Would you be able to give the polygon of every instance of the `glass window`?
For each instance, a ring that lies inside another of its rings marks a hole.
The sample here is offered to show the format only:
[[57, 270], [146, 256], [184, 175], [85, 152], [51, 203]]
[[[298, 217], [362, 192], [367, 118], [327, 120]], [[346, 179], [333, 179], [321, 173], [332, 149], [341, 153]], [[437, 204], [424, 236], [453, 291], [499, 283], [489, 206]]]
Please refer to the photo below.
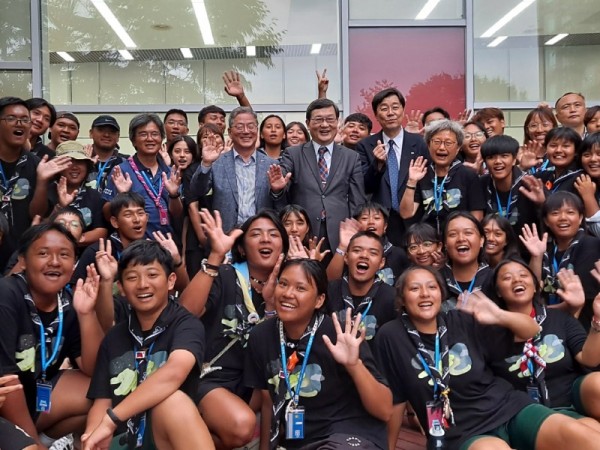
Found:
[[552, 103], [566, 91], [580, 91], [589, 99], [600, 99], [600, 79], [596, 76], [600, 69], [600, 39], [596, 29], [600, 12], [600, 2], [569, 0], [548, 0], [543, 2], [512, 0], [501, 2], [490, 0], [479, 0], [474, 3], [474, 90], [476, 102], [537, 101], [547, 100]]
[[[350, 96], [350, 108], [352, 112], [362, 112], [370, 116], [374, 124], [374, 131], [378, 131], [379, 127], [372, 113], [371, 102], [374, 93], [388, 87], [397, 87], [406, 98], [406, 113], [414, 109], [424, 111], [436, 106], [444, 108], [454, 117], [465, 108], [465, 77], [464, 28], [350, 28], [349, 34]], [[391, 42], [403, 42], [391, 53], [388, 45], [381, 44]]]
[[0, 92], [2, 96], [9, 95], [18, 97], [25, 99], [32, 97], [32, 76], [31, 71], [4, 71], [0, 70]]
[[403, 20], [426, 19], [430, 20], [449, 19], [459, 19], [463, 18], [463, 0], [381, 0], [349, 0], [349, 16], [350, 20], [383, 20], [398, 19]]
[[23, 0], [2, 0], [0, 3], [0, 61], [27, 61], [31, 60], [31, 45], [30, 2]]
[[131, 2], [126, 0], [43, 0], [47, 7], [45, 26], [47, 30], [49, 57], [47, 66], [50, 100], [56, 104], [94, 105], [201, 104], [237, 104], [236, 100], [224, 91], [223, 72], [234, 69], [240, 72], [248, 98], [254, 104], [307, 104], [317, 96], [317, 83], [315, 70], [327, 68], [330, 81], [328, 97], [341, 103], [339, 59], [339, 8], [337, 0], [250, 0], [242, 2], [235, 0], [157, 0], [143, 9], [131, 7]]

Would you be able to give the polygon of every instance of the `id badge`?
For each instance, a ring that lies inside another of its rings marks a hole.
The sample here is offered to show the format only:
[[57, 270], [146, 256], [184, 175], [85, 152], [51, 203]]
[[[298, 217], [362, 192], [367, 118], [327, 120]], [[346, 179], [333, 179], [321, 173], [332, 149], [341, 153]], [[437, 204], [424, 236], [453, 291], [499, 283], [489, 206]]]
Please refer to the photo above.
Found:
[[427, 402], [426, 405], [427, 416], [429, 435], [433, 437], [442, 437], [445, 435], [444, 424], [445, 423], [443, 411], [443, 402]]
[[51, 406], [51, 402], [52, 384], [44, 380], [38, 380], [36, 383], [36, 411], [46, 413], [50, 411]]
[[11, 199], [11, 197], [7, 195], [3, 195], [1, 199], [2, 203], [10, 203]]
[[136, 448], [141, 448], [143, 444], [145, 431], [146, 419], [146, 414], [144, 414], [141, 419], [139, 425], [136, 437]]
[[541, 403], [540, 392], [538, 387], [534, 385], [531, 384], [527, 386], [527, 392], [529, 396], [533, 401], [537, 403]]
[[298, 406], [289, 408], [286, 412], [286, 439], [304, 439], [304, 407]]
[[160, 225], [165, 226], [169, 224], [169, 220], [167, 210], [161, 207], [159, 207], [159, 213]]

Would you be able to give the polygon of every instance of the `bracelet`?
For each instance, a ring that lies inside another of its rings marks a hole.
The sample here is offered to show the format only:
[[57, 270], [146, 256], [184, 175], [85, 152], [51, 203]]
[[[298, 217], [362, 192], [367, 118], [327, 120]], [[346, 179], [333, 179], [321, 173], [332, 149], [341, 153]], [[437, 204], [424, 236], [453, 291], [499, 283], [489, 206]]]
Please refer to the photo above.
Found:
[[592, 330], [597, 333], [600, 333], [600, 320], [598, 320], [594, 315], [591, 321], [591, 330]]
[[219, 266], [208, 263], [208, 262], [207, 258], [204, 258], [201, 262], [205, 267], [214, 271], [218, 271], [219, 270]]
[[414, 186], [406, 185], [406, 189], [412, 190], [416, 190], [416, 186]]
[[338, 247], [339, 248], [336, 248], [335, 252], [340, 255], [343, 256], [347, 255], [346, 254], [346, 251], [343, 250]]
[[277, 314], [276, 310], [270, 311], [265, 310], [265, 314], [264, 312], [265, 317], [273, 317], [277, 316]]
[[207, 275], [215, 279], [218, 275], [218, 268], [215, 269], [215, 266], [211, 265], [210, 265], [206, 262], [205, 258], [201, 263], [201, 271]]
[[180, 198], [181, 194], [179, 191], [175, 194], [177, 195], [168, 194], [169, 198], [171, 199], [175, 199]]
[[108, 408], [106, 411], [106, 413], [111, 420], [117, 427], [121, 425], [124, 422], [117, 417], [112, 408]]

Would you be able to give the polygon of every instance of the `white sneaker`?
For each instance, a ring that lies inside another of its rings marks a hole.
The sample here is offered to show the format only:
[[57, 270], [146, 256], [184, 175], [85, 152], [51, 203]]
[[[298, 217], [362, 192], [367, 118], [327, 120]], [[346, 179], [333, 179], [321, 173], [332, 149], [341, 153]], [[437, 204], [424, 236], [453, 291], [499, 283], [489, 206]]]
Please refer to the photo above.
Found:
[[55, 441], [54, 442], [49, 448], [49, 450], [74, 450], [74, 439], [72, 434], [67, 435]]

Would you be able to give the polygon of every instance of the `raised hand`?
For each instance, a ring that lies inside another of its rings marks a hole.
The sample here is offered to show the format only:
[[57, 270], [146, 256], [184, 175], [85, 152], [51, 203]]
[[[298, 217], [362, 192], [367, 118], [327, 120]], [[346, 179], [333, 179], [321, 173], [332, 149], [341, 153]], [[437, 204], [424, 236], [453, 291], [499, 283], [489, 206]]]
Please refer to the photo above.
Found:
[[537, 165], [543, 158], [543, 156], [538, 156], [539, 154], [543, 155], [543, 148], [542, 144], [537, 141], [530, 141], [523, 145], [520, 150], [519, 167], [524, 171], [526, 171]]
[[409, 167], [409, 171], [408, 180], [413, 186], [417, 183], [424, 178], [427, 172], [427, 160], [421, 156], [418, 156], [415, 160], [411, 160]]
[[61, 176], [57, 185], [58, 204], [63, 208], [69, 205], [73, 202], [77, 195], [79, 189], [76, 189], [71, 193], [68, 192], [67, 185], [67, 181], [65, 176]]
[[162, 247], [170, 253], [176, 265], [181, 262], [181, 257], [179, 251], [175, 242], [172, 237], [171, 233], [167, 233], [166, 236], [160, 231], [152, 232], [153, 239], [158, 242]]
[[325, 68], [322, 73], [322, 74], [317, 70], [316, 69], [316, 73], [318, 84], [318, 98], [326, 98], [326, 94], [328, 89], [329, 84], [329, 80], [326, 75], [327, 69]]
[[380, 170], [386, 165], [388, 154], [388, 150], [385, 145], [382, 141], [378, 140], [377, 145], [374, 149], [373, 152], [374, 157], [377, 162], [378, 169]]
[[340, 364], [346, 366], [351, 366], [356, 365], [359, 361], [359, 352], [360, 344], [366, 339], [366, 334], [364, 326], [361, 322], [362, 318], [360, 312], [353, 321], [351, 308], [347, 308], [346, 312], [345, 329], [342, 331], [337, 314], [333, 314], [332, 318], [336, 334], [336, 342], [335, 346], [327, 335], [323, 335], [323, 339], [327, 347], [335, 360]]
[[64, 155], [56, 157], [51, 160], [48, 159], [48, 155], [45, 155], [39, 163], [36, 170], [37, 179], [41, 181], [46, 181], [46, 182], [69, 167], [72, 163], [71, 157]]
[[172, 162], [172, 160], [168, 152], [166, 143], [162, 143], [159, 150], [159, 153], [161, 157], [167, 166], [171, 166]]
[[287, 260], [295, 259], [299, 259], [308, 258], [309, 256], [299, 237], [297, 236], [290, 236], [289, 241], [289, 247], [287, 255]]
[[484, 161], [480, 153], [478, 153], [478, 154], [475, 161], [473, 162], [464, 161], [463, 164], [464, 166], [469, 168], [475, 171], [478, 175], [482, 175], [482, 169]]
[[582, 174], [575, 180], [574, 184], [575, 188], [579, 194], [583, 198], [588, 198], [595, 199], [596, 187], [596, 183], [592, 180], [590, 176], [586, 174]]
[[360, 224], [356, 219], [348, 218], [340, 222], [339, 231], [339, 248], [346, 249], [351, 239], [354, 235], [360, 231]]
[[433, 251], [431, 255], [433, 259], [433, 261], [432, 266], [437, 269], [440, 269], [446, 265], [447, 258], [446, 257], [445, 253], [440, 251]]
[[111, 173], [111, 178], [113, 182], [118, 193], [129, 192], [133, 184], [133, 183], [128, 173], [122, 171], [120, 166], [116, 165], [113, 169]]
[[578, 275], [576, 275], [572, 269], [568, 269], [562, 268], [557, 275], [560, 287], [557, 291], [557, 295], [566, 303], [571, 314], [577, 315], [584, 305], [585, 301], [585, 293], [580, 279]]
[[112, 254], [112, 243], [110, 239], [99, 238], [99, 249], [96, 253], [95, 258], [97, 271], [100, 275], [102, 280], [114, 281], [116, 279], [118, 271], [118, 262]]
[[270, 187], [273, 192], [280, 192], [286, 187], [292, 176], [292, 173], [290, 172], [284, 177], [280, 165], [276, 164], [272, 164], [269, 168], [267, 175], [269, 181]]
[[535, 223], [530, 226], [529, 224], [525, 224], [522, 229], [522, 232], [519, 238], [532, 257], [541, 256], [545, 253], [547, 249], [548, 233], [544, 233], [541, 240], [538, 233], [537, 227]]
[[7, 386], [3, 386], [7, 383], [12, 381], [16, 381], [20, 378], [16, 374], [14, 375], [6, 375], [0, 377], [0, 408], [1, 408], [6, 399], [6, 396], [13, 392], [23, 389], [22, 384], [18, 384]]
[[279, 257], [264, 286], [261, 294], [265, 303], [265, 311], [275, 311], [274, 300], [274, 296], [275, 288], [277, 284], [277, 280], [279, 275], [280, 269], [284, 259], [284, 255], [282, 252]]
[[420, 110], [411, 110], [409, 114], [407, 114], [407, 122], [405, 128], [407, 132], [422, 134], [424, 130], [422, 126], [422, 121], [423, 115]]
[[95, 307], [98, 295], [100, 276], [97, 272], [94, 265], [91, 264], [86, 267], [87, 275], [85, 281], [82, 279], [78, 279], [73, 295], [73, 306], [77, 313], [83, 315], [93, 312]]
[[469, 293], [465, 291], [458, 296], [457, 309], [473, 316], [477, 322], [486, 325], [493, 325], [498, 324], [498, 317], [502, 311], [496, 304], [480, 291], [477, 291]]
[[162, 181], [166, 190], [170, 196], [176, 196], [178, 192], [182, 182], [181, 175], [181, 171], [177, 168], [173, 167], [170, 172], [169, 177], [164, 171], [162, 174]]
[[222, 220], [219, 211], [215, 210], [213, 216], [208, 209], [202, 208], [199, 212], [201, 222], [201, 227], [210, 240], [211, 252], [221, 257], [221, 261], [232, 248], [236, 240], [243, 232], [239, 229], [232, 230], [229, 235], [225, 234], [222, 228]]
[[456, 121], [460, 123], [463, 127], [464, 125], [464, 124], [468, 122], [472, 114], [472, 109], [465, 109], [465, 110], [459, 113], [457, 118]]
[[232, 71], [225, 71], [222, 78], [225, 84], [224, 88], [225, 92], [230, 96], [234, 97], [239, 98], [245, 95], [244, 88], [242, 83], [238, 72], [232, 70]]
[[519, 192], [523, 194], [527, 198], [534, 203], [538, 205], [542, 205], [545, 200], [545, 195], [542, 180], [530, 175], [525, 175], [522, 179], [522, 186], [519, 187]]
[[86, 155], [88, 158], [92, 158], [93, 156], [93, 145], [91, 144], [85, 144], [84, 147], [84, 151]]
[[224, 146], [217, 143], [217, 138], [213, 135], [209, 135], [202, 138], [202, 165], [206, 167], [210, 167], [220, 156], [224, 150]]
[[318, 261], [322, 261], [323, 259], [331, 250], [328, 249], [321, 252], [321, 247], [325, 240], [324, 237], [317, 241], [317, 237], [309, 238], [309, 249], [304, 248], [308, 251], [308, 258]]

